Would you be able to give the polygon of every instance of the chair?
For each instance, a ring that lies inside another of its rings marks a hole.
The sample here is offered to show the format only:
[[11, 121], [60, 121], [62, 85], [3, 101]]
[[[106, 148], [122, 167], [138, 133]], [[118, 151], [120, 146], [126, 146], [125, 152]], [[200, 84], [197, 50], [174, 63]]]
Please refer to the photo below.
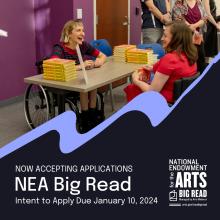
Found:
[[177, 79], [174, 83], [174, 103], [177, 100], [188, 87], [191, 83], [199, 77], [200, 73], [198, 71], [198, 73], [192, 76], [193, 77], [188, 77], [182, 78], [178, 80]]
[[151, 43], [153, 44], [139, 44], [137, 47], [137, 48], [142, 49], [150, 49], [148, 48], [152, 49], [155, 54], [158, 54], [158, 59], [159, 59], [165, 55], [165, 52], [163, 48], [160, 44], [156, 43]]
[[[31, 84], [27, 88], [24, 97], [24, 109], [25, 117], [29, 127], [33, 129], [51, 119], [57, 115], [58, 111], [58, 101], [59, 95], [64, 96], [65, 104], [65, 109], [67, 108], [70, 110], [75, 112], [77, 119], [77, 129], [81, 132], [80, 122], [79, 124], [80, 115], [80, 111], [78, 107], [79, 97], [79, 93], [70, 91], [53, 88], [49, 88], [44, 86]], [[104, 120], [104, 108], [103, 95], [99, 93], [97, 95], [97, 108], [99, 115], [100, 122]], [[36, 62], [37, 71], [38, 75], [43, 73], [43, 60], [47, 59], [49, 58], [44, 58], [44, 59]]]
[[112, 49], [110, 45], [107, 40], [103, 39], [98, 39], [100, 40], [92, 40], [90, 43], [93, 47], [97, 49], [103, 53], [107, 56], [112, 56]]

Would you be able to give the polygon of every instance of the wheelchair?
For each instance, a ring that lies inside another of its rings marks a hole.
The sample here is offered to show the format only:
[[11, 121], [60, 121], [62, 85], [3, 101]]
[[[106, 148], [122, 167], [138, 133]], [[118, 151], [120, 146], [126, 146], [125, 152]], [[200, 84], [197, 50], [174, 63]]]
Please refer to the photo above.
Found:
[[182, 94], [200, 75], [200, 72], [197, 72], [196, 74], [190, 77], [186, 77], [179, 79], [174, 82], [174, 95], [173, 93], [174, 102], [172, 103], [168, 103], [169, 107], [173, 107], [172, 106]]
[[[30, 84], [27, 88], [25, 92], [24, 99], [24, 108], [25, 118], [30, 129], [33, 129], [37, 127], [58, 115], [58, 100], [57, 91], [64, 96], [65, 104], [65, 110], [69, 110], [73, 111], [76, 115], [77, 120], [76, 125], [78, 131], [81, 132], [80, 121], [80, 110], [79, 97], [80, 97], [78, 92], [73, 92], [65, 90], [61, 90], [33, 84]], [[101, 122], [105, 119], [104, 112], [104, 102], [103, 95], [98, 92], [97, 95], [97, 104], [96, 108], [97, 108], [99, 122]], [[36, 62], [37, 71], [38, 75], [43, 73], [43, 60], [48, 59], [46, 58], [40, 61]]]
[[112, 56], [113, 52], [112, 53], [112, 48], [109, 43], [106, 39], [101, 39], [97, 40], [94, 40], [90, 41], [90, 43], [93, 47], [97, 49], [106, 55], [107, 57]]
[[200, 72], [197, 72], [196, 74], [190, 77], [185, 77], [175, 81], [174, 84], [174, 103], [182, 94], [191, 84], [192, 83], [200, 76]]

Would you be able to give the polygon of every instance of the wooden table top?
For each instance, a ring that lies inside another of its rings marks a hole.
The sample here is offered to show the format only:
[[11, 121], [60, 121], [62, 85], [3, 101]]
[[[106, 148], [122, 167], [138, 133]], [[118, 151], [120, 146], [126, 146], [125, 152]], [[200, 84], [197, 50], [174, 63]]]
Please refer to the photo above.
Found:
[[119, 62], [114, 62], [113, 58], [110, 58], [104, 65], [99, 68], [95, 68], [87, 71], [88, 80], [88, 84], [84, 84], [86, 83], [82, 77], [82, 71], [77, 71], [78, 77], [77, 79], [66, 82], [56, 81], [43, 79], [43, 75], [37, 75], [25, 78], [23, 82], [30, 84], [35, 84], [65, 90], [80, 92], [87, 92], [98, 88], [102, 86], [106, 85], [123, 78], [131, 75], [133, 71], [142, 66], [144, 65], [142, 64], [125, 63]]

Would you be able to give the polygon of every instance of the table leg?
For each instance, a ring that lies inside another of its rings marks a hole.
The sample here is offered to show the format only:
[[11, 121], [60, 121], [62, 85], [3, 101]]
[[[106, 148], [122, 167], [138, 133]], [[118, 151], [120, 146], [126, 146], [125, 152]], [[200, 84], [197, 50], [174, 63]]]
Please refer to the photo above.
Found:
[[63, 94], [57, 94], [57, 100], [58, 110], [58, 114], [60, 114], [64, 112], [65, 112], [65, 98]]
[[110, 98], [111, 100], [112, 112], [115, 110], [114, 106], [114, 102], [113, 91], [112, 84], [109, 84]]

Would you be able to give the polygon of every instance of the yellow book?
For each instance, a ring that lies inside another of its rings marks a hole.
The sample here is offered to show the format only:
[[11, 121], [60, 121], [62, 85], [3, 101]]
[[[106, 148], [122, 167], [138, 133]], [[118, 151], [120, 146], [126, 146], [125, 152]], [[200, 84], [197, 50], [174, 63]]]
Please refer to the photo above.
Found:
[[56, 59], [52, 59], [46, 60], [43, 62], [43, 77], [44, 79], [62, 81], [68, 81], [77, 78], [76, 68], [75, 65], [75, 61], [72, 60], [55, 58]]

